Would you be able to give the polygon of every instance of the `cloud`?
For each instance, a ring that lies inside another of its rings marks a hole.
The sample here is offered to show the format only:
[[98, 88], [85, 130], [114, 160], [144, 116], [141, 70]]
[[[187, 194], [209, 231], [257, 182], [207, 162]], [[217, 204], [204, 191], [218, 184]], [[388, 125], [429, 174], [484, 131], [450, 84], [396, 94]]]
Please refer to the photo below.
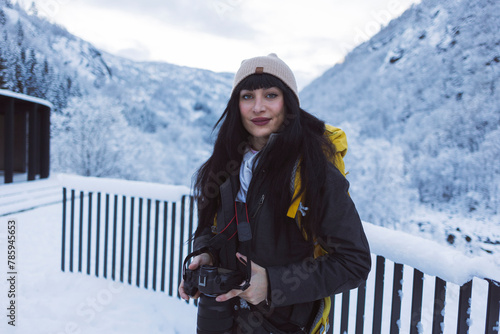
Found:
[[[389, 19], [398, 15], [410, 4], [421, 0], [357, 0], [350, 2], [323, 0], [308, 2], [299, 0], [182, 0], [34, 0], [38, 3], [60, 4], [50, 18], [66, 27], [70, 32], [89, 41], [106, 51], [136, 60], [164, 61], [175, 64], [209, 69], [214, 71], [235, 72], [242, 59], [276, 52], [295, 71], [300, 87], [304, 85], [344, 58], [347, 52], [360, 43], [360, 35], [370, 37], [381, 25], [385, 25]], [[31, 3], [32, 0], [17, 0]]]
[[255, 30], [242, 19], [240, 11], [238, 10], [243, 0], [209, 0], [205, 1], [189, 0], [144, 0], [140, 1], [134, 0], [85, 0], [85, 4], [100, 8], [124, 12], [133, 13], [153, 18], [162, 21], [166, 24], [179, 27], [184, 30], [204, 32], [227, 38], [250, 39], [256, 34]]
[[144, 45], [143, 44], [136, 41], [135, 45], [133, 47], [125, 48], [119, 50], [115, 52], [116, 55], [136, 61], [148, 61], [151, 57], [151, 51]]

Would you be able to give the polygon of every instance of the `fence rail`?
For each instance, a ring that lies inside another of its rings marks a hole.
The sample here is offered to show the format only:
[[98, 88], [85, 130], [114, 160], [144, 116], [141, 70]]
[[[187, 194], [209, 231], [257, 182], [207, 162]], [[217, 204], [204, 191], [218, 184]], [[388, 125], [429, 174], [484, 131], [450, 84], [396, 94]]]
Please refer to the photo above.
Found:
[[[97, 192], [86, 192], [63, 187], [61, 271], [76, 271], [125, 283], [179, 297], [177, 287], [181, 280], [183, 258], [191, 252], [191, 243], [186, 242], [193, 233], [196, 220], [193, 198], [186, 195], [178, 202]], [[461, 286], [426, 274], [405, 264], [392, 262], [379, 255], [372, 254], [375, 265], [367, 281], [359, 288], [332, 298], [333, 315], [332, 324], [334, 333], [455, 333], [459, 334], [474, 333], [499, 333], [500, 284], [493, 280], [476, 278]]]

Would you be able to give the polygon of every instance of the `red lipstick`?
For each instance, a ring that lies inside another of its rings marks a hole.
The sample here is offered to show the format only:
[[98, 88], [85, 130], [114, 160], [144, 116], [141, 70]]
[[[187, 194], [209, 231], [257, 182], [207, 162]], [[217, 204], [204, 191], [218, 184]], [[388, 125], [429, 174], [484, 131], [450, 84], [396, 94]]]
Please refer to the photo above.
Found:
[[262, 117], [256, 117], [258, 118], [254, 118], [251, 120], [255, 125], [260, 126], [262, 126], [267, 125], [270, 121], [271, 120], [270, 118]]

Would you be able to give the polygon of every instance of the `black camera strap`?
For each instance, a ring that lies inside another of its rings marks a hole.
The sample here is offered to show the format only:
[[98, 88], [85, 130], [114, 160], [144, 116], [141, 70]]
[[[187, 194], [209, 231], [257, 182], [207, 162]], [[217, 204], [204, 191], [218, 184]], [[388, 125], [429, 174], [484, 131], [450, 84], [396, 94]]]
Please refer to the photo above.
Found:
[[247, 260], [245, 264], [246, 270], [246, 279], [242, 288], [243, 291], [247, 289], [250, 285], [251, 275], [251, 248], [252, 232], [251, 227], [248, 216], [248, 209], [246, 203], [235, 202], [235, 213], [237, 226], [238, 242], [239, 240], [238, 251], [247, 257]]
[[[205, 253], [213, 254], [217, 251], [224, 247], [231, 249], [232, 256], [230, 256], [232, 261], [234, 261], [234, 268], [239, 267], [241, 271], [245, 272], [245, 279], [242, 285], [234, 288], [238, 289], [245, 290], [250, 286], [251, 274], [251, 249], [252, 231], [248, 216], [248, 211], [246, 203], [238, 202], [234, 202], [235, 215], [226, 227], [219, 233], [208, 240], [207, 245], [189, 254], [184, 260], [182, 271], [183, 278], [185, 278], [185, 274], [191, 259], [196, 256]], [[247, 257], [247, 261], [242, 264], [238, 265], [235, 257], [236, 251]], [[219, 263], [214, 263], [213, 266], [219, 266]], [[211, 257], [215, 260], [219, 257], [213, 256]], [[237, 235], [237, 240], [233, 239]]]

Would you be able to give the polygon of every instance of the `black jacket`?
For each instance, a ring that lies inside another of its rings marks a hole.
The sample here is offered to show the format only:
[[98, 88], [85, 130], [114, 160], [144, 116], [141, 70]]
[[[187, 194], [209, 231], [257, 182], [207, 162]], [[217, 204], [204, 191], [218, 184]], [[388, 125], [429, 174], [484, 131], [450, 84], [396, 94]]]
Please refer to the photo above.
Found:
[[[371, 265], [369, 246], [356, 208], [348, 193], [348, 182], [335, 166], [330, 165], [321, 208], [321, 235], [318, 236], [322, 246], [328, 250], [327, 255], [314, 259], [313, 254], [314, 245], [310, 241], [306, 241], [295, 220], [289, 218], [289, 224], [281, 231], [273, 226], [273, 210], [266, 198], [266, 191], [258, 188], [258, 176], [254, 175], [252, 180], [247, 198], [247, 204], [252, 233], [250, 252], [250, 259], [267, 270], [269, 284], [268, 305], [251, 306], [251, 311], [239, 309], [235, 316], [243, 333], [269, 333], [271, 330], [258, 329], [260, 320], [265, 319], [264, 323], [272, 325], [284, 331], [297, 332], [298, 329], [310, 326], [315, 313], [315, 302], [323, 298], [358, 287], [367, 278]], [[217, 232], [220, 233], [232, 219], [235, 213], [234, 201], [239, 188], [239, 179], [237, 175], [232, 177], [220, 186], [221, 200], [222, 204], [217, 215]], [[237, 247], [236, 241], [231, 245], [224, 246], [217, 254], [220, 266], [235, 269], [238, 265], [234, 252]], [[198, 249], [206, 245], [213, 234], [208, 227], [204, 234], [195, 239], [194, 249]]]

